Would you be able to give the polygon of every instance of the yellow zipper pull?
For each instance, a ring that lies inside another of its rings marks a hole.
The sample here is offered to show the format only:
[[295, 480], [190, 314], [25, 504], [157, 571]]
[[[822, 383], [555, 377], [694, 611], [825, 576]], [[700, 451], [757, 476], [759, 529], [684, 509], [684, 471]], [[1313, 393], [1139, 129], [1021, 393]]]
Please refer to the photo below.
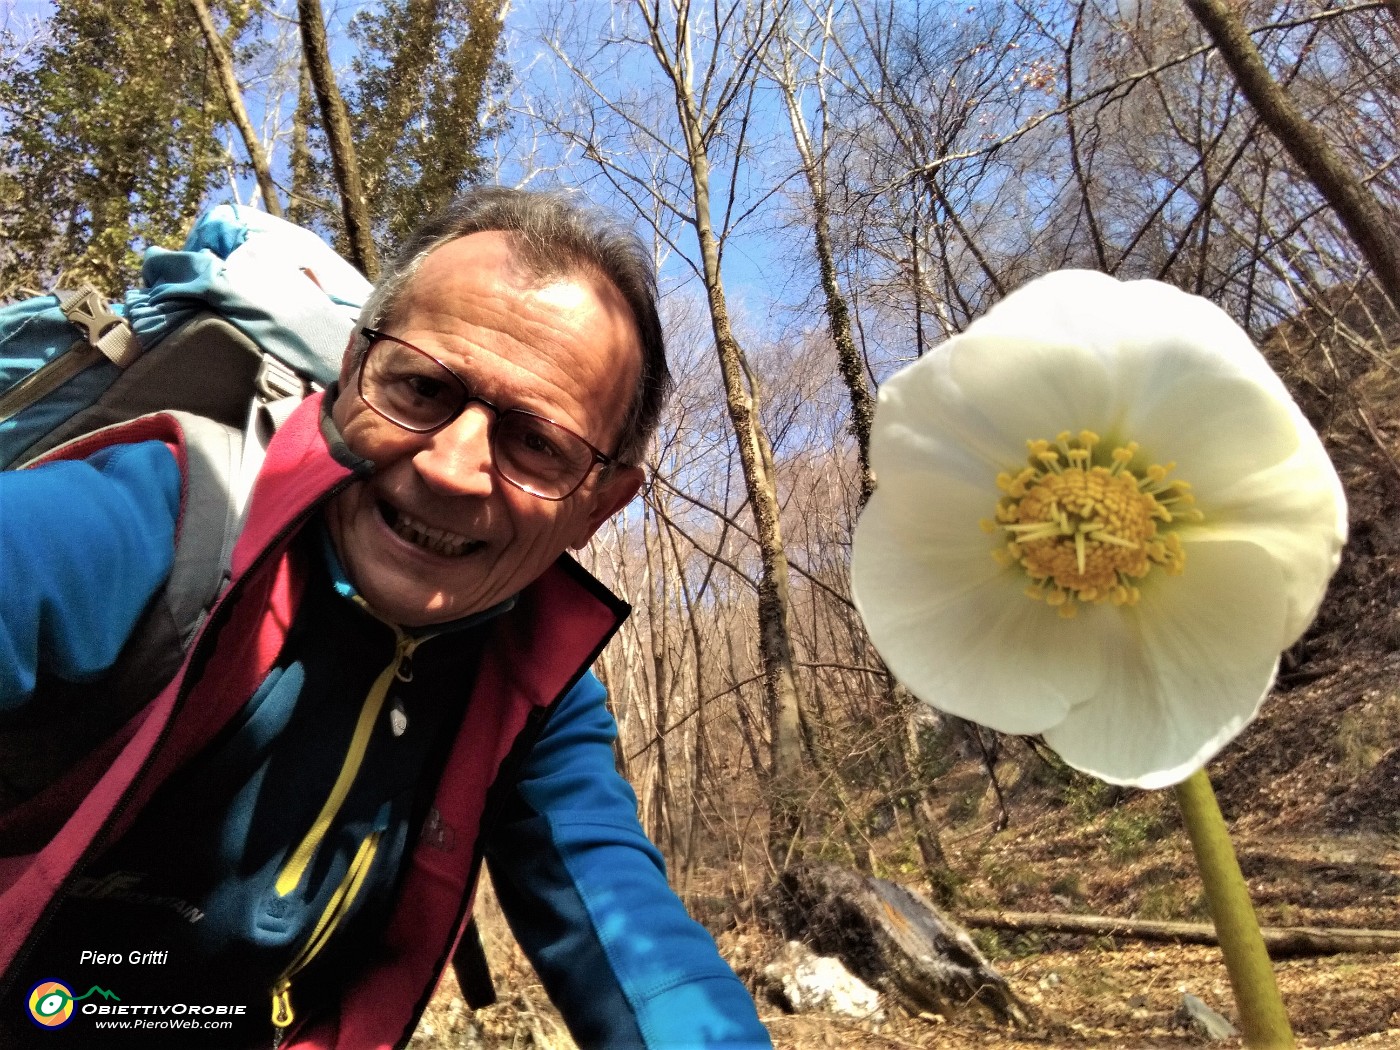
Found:
[[335, 890], [305, 944], [270, 989], [275, 1037], [273, 1050], [276, 1050], [295, 1018], [290, 997], [292, 978], [307, 966], [326, 945], [357, 897], [375, 858], [383, 833], [381, 829], [368, 834], [361, 843], [342, 880]]
[[284, 978], [272, 987], [271, 991], [272, 1007], [272, 1021], [278, 1030], [276, 1042], [280, 1042], [280, 1037], [292, 1023], [294, 1019], [294, 1013], [291, 1005], [290, 994], [291, 982], [289, 978]]
[[413, 681], [413, 674], [412, 661], [415, 651], [421, 640], [405, 635], [399, 639], [396, 656], [397, 666], [395, 677], [398, 681], [406, 683]]
[[[339, 774], [316, 819], [279, 874], [274, 886], [276, 893], [284, 898], [299, 885], [316, 852], [348, 795], [361, 766], [384, 701], [395, 678], [400, 677], [416, 649], [427, 638], [413, 638], [395, 626], [396, 640], [394, 657], [374, 682], [364, 702]], [[411, 678], [411, 666], [407, 672]]]

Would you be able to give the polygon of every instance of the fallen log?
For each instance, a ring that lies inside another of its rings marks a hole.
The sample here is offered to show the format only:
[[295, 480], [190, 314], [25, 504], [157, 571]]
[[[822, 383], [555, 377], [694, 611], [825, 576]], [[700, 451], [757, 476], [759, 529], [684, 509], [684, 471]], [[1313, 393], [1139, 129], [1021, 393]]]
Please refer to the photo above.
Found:
[[[1135, 939], [1213, 945], [1219, 944], [1215, 929], [1212, 924], [1128, 919], [1109, 916], [1011, 912], [970, 911], [959, 914], [961, 921], [968, 926], [1019, 931], [1039, 931], [1128, 937]], [[1307, 927], [1268, 927], [1261, 930], [1269, 955], [1274, 959], [1346, 953], [1400, 953], [1400, 932], [1383, 930]]]
[[900, 885], [832, 865], [809, 864], [792, 867], [756, 901], [759, 916], [790, 940], [799, 940], [819, 954], [836, 957], [853, 974], [915, 1015], [925, 1011], [947, 1015], [962, 1010], [983, 1014], [1001, 1023], [1022, 1026], [1031, 1024], [1030, 1013], [1002, 977], [980, 953], [964, 930], [941, 913], [924, 895]]

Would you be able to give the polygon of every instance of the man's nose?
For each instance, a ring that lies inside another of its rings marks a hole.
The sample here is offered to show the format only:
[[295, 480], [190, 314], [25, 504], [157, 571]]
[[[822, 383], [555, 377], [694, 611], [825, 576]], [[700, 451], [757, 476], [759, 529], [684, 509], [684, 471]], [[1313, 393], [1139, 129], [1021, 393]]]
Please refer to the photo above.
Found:
[[414, 467], [429, 486], [445, 494], [481, 496], [488, 495], [496, 484], [490, 438], [494, 415], [490, 409], [479, 403], [471, 403], [448, 425], [426, 436], [426, 442], [413, 457]]

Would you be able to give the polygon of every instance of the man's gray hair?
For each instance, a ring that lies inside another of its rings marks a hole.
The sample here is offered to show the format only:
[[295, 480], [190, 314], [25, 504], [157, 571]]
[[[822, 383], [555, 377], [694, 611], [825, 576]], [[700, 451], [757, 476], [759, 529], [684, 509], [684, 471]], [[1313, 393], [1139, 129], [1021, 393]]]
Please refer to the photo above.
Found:
[[[511, 235], [516, 258], [538, 279], [576, 275], [593, 271], [609, 280], [621, 293], [634, 317], [642, 347], [641, 378], [623, 421], [614, 457], [625, 465], [639, 465], [672, 387], [657, 304], [657, 284], [654, 266], [641, 240], [612, 216], [583, 202], [581, 198], [564, 190], [527, 191], [502, 187], [481, 187], [468, 190], [405, 239], [393, 261], [383, 271], [360, 316], [360, 326], [378, 328], [391, 318], [424, 259], [435, 249], [457, 238], [480, 232], [501, 231]], [[362, 335], [356, 349], [361, 355], [368, 348]]]

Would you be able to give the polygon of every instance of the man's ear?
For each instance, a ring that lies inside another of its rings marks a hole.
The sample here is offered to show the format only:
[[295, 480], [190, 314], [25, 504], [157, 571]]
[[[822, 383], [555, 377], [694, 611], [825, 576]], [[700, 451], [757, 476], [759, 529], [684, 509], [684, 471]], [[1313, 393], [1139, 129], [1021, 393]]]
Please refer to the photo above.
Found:
[[627, 506], [637, 494], [645, 479], [644, 469], [636, 466], [615, 466], [608, 478], [597, 485], [589, 498], [591, 502], [587, 518], [581, 523], [579, 533], [569, 546], [577, 551], [586, 545], [603, 523]]

